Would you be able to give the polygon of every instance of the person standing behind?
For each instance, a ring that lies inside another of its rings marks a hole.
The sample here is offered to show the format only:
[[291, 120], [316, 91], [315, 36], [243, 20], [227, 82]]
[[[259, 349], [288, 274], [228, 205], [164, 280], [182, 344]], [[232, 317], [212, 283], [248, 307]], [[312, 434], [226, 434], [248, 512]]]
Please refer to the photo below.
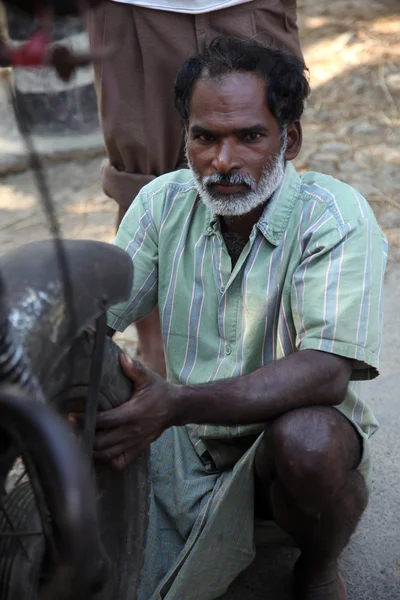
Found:
[[[109, 161], [103, 169], [103, 188], [106, 195], [114, 199], [118, 205], [118, 227], [133, 200], [144, 186], [160, 175], [185, 167], [184, 140], [181, 124], [173, 106], [174, 83], [176, 74], [183, 62], [198, 51], [203, 42], [223, 33], [241, 37], [250, 37], [264, 44], [291, 52], [302, 58], [297, 23], [296, 0], [110, 0], [89, 12], [88, 27], [90, 42], [93, 50], [108, 44], [113, 50], [112, 57], [94, 65], [96, 93], [98, 98], [100, 118]], [[165, 376], [165, 364], [158, 311], [157, 307], [150, 316], [136, 324], [142, 361], [161, 375]]]

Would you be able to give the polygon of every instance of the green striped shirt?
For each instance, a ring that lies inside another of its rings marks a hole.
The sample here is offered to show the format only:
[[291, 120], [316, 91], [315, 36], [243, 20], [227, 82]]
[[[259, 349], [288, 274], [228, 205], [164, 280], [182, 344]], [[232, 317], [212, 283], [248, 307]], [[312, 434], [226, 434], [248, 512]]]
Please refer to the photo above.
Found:
[[[283, 183], [272, 197], [234, 268], [224, 242], [218, 218], [212, 215], [198, 197], [190, 171], [182, 170], [157, 178], [144, 188], [132, 204], [119, 229], [114, 243], [129, 252], [134, 264], [134, 281], [129, 301], [111, 308], [108, 325], [119, 331], [149, 314], [158, 302], [166, 358], [168, 377], [172, 382], [191, 385], [244, 375], [294, 352], [309, 349], [331, 352], [355, 360], [352, 378], [345, 400], [339, 408], [353, 422], [366, 438], [378, 428], [373, 413], [358, 394], [358, 382], [378, 375], [382, 319], [382, 287], [387, 255], [387, 243], [366, 200], [353, 188], [328, 176], [312, 172], [300, 176], [288, 162]], [[251, 426], [188, 426], [191, 439], [200, 455], [208, 449], [217, 464], [223, 462], [222, 453], [226, 445], [241, 448], [246, 440], [262, 431], [262, 424]]]

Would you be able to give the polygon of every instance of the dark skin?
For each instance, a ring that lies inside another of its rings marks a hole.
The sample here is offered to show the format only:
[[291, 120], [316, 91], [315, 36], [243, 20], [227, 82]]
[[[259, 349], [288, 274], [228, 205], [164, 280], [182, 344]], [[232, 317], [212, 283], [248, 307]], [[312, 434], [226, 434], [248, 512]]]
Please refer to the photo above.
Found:
[[[190, 109], [190, 121], [188, 125], [188, 149], [189, 155], [197, 171], [203, 176], [211, 175], [216, 172], [225, 175], [231, 172], [238, 172], [244, 175], [249, 175], [259, 181], [263, 170], [269, 162], [281, 149], [281, 133], [278, 121], [271, 114], [265, 103], [265, 83], [255, 75], [241, 73], [226, 77], [221, 81], [200, 80], [194, 88]], [[246, 215], [235, 217], [222, 217], [222, 226], [225, 231], [236, 233], [248, 238], [254, 226], [258, 221], [269, 199], [265, 203]], [[284, 157], [286, 161], [294, 160], [300, 152], [302, 141], [302, 130], [300, 122], [296, 121], [287, 127], [288, 142]], [[237, 190], [226, 185], [225, 190], [219, 188], [219, 192], [229, 194]]]
[[[257, 451], [255, 463], [256, 497], [256, 513], [265, 518], [272, 518], [295, 538], [301, 550], [301, 556], [295, 567], [295, 595], [302, 600], [344, 600], [346, 596], [344, 584], [337, 571], [337, 559], [349, 540], [368, 502], [364, 480], [356, 470], [361, 458], [361, 440], [353, 425], [334, 407], [344, 400], [353, 367], [351, 359], [314, 350], [303, 350], [269, 364], [246, 376], [194, 386], [173, 385], [142, 366], [122, 356], [121, 361], [125, 373], [135, 382], [136, 390], [132, 399], [120, 408], [100, 414], [97, 421], [96, 457], [110, 462], [118, 469], [122, 469], [141, 451], [171, 426], [182, 426], [190, 423], [223, 425], [266, 423], [264, 437]], [[263, 168], [281, 148], [281, 134], [278, 122], [265, 106], [265, 83], [255, 75], [242, 73], [228, 76], [219, 81], [200, 80], [195, 87], [190, 108], [188, 149], [191, 162], [201, 176], [235, 171], [250, 175], [259, 181]], [[222, 218], [222, 231], [238, 234], [246, 239], [262, 214], [265, 204], [246, 216]], [[300, 122], [289, 124], [285, 160], [293, 160], [300, 150], [302, 136]]]

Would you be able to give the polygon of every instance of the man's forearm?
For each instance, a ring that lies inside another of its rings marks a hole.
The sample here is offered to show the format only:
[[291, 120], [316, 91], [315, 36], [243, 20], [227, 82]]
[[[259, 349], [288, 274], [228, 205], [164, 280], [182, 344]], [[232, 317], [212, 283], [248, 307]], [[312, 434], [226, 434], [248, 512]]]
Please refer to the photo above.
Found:
[[352, 369], [352, 361], [335, 355], [313, 350], [304, 350], [272, 363], [248, 375], [232, 379], [194, 386], [176, 386], [176, 425], [182, 425], [191, 423], [228, 425], [261, 423], [291, 410], [307, 406], [320, 405], [336, 405], [341, 403], [345, 396]]

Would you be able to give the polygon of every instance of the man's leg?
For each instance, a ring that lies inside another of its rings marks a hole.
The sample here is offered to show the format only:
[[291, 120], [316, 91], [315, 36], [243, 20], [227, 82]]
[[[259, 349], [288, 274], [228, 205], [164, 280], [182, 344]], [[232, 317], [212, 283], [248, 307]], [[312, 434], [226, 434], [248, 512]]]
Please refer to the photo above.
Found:
[[311, 407], [292, 411], [278, 418], [267, 426], [264, 439], [256, 455], [256, 510], [261, 517], [274, 519], [278, 525], [293, 536], [301, 550], [301, 555], [296, 565], [294, 581], [296, 597], [302, 600], [346, 600], [345, 586], [338, 574], [338, 557], [348, 543], [367, 504], [367, 489], [364, 479], [356, 469], [362, 457], [362, 442], [361, 437], [351, 423], [333, 407]]
[[254, 0], [247, 3], [201, 15], [199, 21], [208, 22], [209, 32], [213, 35], [220, 33], [252, 38], [266, 45], [270, 45], [292, 53], [302, 58], [297, 21], [297, 13], [296, 0], [282, 0], [278, 2], [269, 2], [265, 0]]
[[95, 49], [109, 46], [113, 51], [111, 57], [95, 64], [95, 82], [101, 121], [109, 162], [103, 171], [103, 185], [105, 193], [114, 199], [120, 207], [121, 214], [125, 212], [142, 187], [160, 175], [174, 170], [181, 164], [183, 156], [183, 142], [180, 122], [173, 105], [174, 81], [179, 68], [196, 44], [193, 30], [190, 26], [190, 16], [144, 8], [118, 2], [105, 2], [88, 14], [88, 29], [91, 47]]

